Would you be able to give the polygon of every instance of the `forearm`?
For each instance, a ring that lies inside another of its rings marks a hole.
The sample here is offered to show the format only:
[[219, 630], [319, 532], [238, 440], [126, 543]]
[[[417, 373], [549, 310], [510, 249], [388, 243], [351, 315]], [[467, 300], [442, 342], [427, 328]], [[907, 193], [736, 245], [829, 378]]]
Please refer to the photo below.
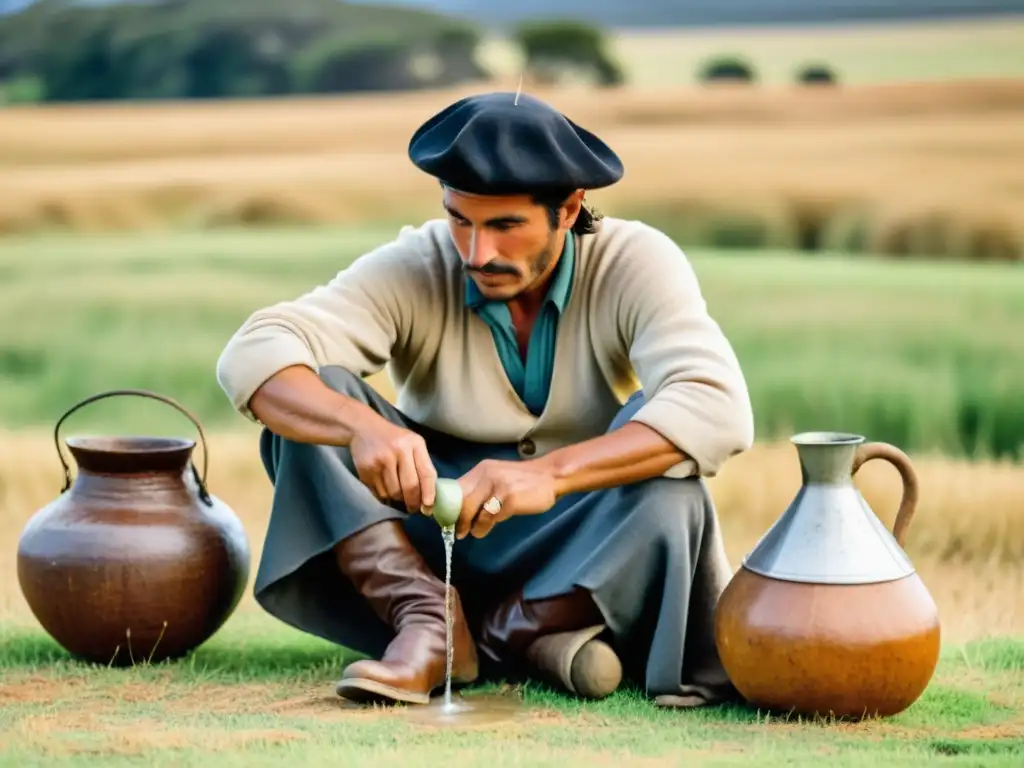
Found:
[[687, 458], [676, 446], [652, 428], [636, 422], [629, 422], [620, 428], [602, 436], [558, 449], [535, 461], [555, 476], [557, 496], [629, 484], [660, 476], [672, 467]]
[[312, 369], [305, 366], [291, 366], [275, 374], [258, 389], [249, 402], [249, 407], [255, 417], [273, 433], [296, 442], [343, 446], [348, 445], [362, 424], [372, 420], [378, 415], [366, 405], [329, 388]]

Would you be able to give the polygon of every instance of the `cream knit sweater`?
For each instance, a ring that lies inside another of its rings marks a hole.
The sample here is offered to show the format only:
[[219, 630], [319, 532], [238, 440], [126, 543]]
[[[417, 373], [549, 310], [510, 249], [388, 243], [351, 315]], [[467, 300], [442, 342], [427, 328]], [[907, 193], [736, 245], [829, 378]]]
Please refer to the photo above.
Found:
[[247, 402], [262, 383], [288, 365], [341, 366], [362, 377], [387, 367], [397, 393], [397, 407], [414, 421], [471, 441], [534, 443], [537, 455], [602, 434], [628, 395], [642, 387], [646, 402], [632, 419], [650, 426], [677, 445], [689, 458], [665, 473], [669, 476], [715, 475], [728, 458], [748, 448], [753, 442], [753, 415], [746, 384], [731, 345], [709, 314], [693, 270], [679, 247], [663, 233], [639, 222], [606, 217], [599, 233], [580, 238], [572, 292], [559, 325], [551, 390], [547, 406], [539, 418], [532, 415], [516, 395], [503, 370], [488, 326], [464, 305], [462, 265], [444, 220], [431, 220], [419, 228], [403, 227], [396, 239], [360, 257], [328, 283], [298, 297], [254, 312], [231, 338], [217, 363], [217, 379], [237, 410], [252, 419]]

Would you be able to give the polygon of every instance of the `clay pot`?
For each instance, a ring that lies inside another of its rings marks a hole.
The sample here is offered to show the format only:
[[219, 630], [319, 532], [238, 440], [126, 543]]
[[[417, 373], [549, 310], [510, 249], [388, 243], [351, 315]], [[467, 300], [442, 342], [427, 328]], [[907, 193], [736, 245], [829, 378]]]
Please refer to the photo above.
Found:
[[[804, 483], [792, 504], [750, 553], [721, 596], [716, 613], [715, 636], [722, 663], [737, 690], [754, 706], [799, 714], [855, 718], [893, 715], [906, 709], [924, 692], [934, 673], [940, 652], [940, 625], [936, 604], [901, 547], [917, 504], [917, 478], [908, 456], [886, 443], [865, 443], [861, 436], [832, 433], [807, 433], [795, 436]], [[892, 534], [877, 518], [853, 484], [853, 476], [866, 460], [884, 459], [896, 465], [905, 487]]]
[[[17, 560], [18, 576], [25, 599], [42, 627], [71, 654], [83, 660], [117, 666], [182, 657], [211, 637], [234, 611], [247, 584], [251, 554], [242, 523], [228, 506], [208, 493], [206, 485], [207, 448], [202, 429], [195, 417], [171, 399], [141, 390], [115, 390], [88, 398], [64, 413], [54, 429], [54, 441], [66, 478], [60, 496], [34, 514], [21, 535]], [[201, 476], [190, 459], [196, 444], [193, 440], [144, 437], [76, 437], [66, 441], [79, 470], [73, 485], [59, 439], [60, 426], [70, 414], [92, 401], [116, 395], [137, 395], [153, 398], [174, 406], [193, 421], [203, 443], [203, 472]]]

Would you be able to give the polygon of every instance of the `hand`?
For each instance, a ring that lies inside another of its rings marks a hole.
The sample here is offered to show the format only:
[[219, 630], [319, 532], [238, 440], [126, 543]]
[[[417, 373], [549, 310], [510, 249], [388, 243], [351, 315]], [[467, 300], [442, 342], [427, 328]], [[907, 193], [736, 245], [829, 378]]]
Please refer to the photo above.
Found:
[[[510, 461], [484, 460], [458, 480], [463, 492], [463, 503], [461, 515], [456, 527], [456, 538], [462, 539], [471, 534], [478, 539], [486, 536], [496, 524], [516, 515], [540, 514], [552, 508], [556, 502], [555, 481], [553, 474], [536, 461]], [[492, 496], [501, 502], [501, 509], [495, 515], [482, 508]]]
[[403, 502], [410, 513], [434, 505], [437, 473], [433, 466], [423, 438], [416, 433], [394, 424], [375, 414], [368, 422], [359, 425], [349, 446], [358, 477], [382, 502], [396, 501]]

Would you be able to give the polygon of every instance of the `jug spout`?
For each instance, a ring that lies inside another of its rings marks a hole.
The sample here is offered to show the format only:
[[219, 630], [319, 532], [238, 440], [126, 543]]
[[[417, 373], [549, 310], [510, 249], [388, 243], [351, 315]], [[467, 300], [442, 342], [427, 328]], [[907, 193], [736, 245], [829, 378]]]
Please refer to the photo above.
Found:
[[914, 573], [913, 565], [895, 538], [868, 505], [854, 484], [854, 474], [863, 457], [857, 453], [869, 445], [861, 435], [836, 432], [805, 432], [790, 438], [797, 450], [803, 483], [794, 500], [743, 561], [745, 569], [770, 578], [821, 584], [855, 584], [876, 583], [899, 579]]
[[844, 485], [852, 483], [854, 457], [858, 446], [865, 442], [865, 438], [859, 435], [839, 432], [805, 432], [791, 437], [791, 442], [796, 446], [804, 484]]

